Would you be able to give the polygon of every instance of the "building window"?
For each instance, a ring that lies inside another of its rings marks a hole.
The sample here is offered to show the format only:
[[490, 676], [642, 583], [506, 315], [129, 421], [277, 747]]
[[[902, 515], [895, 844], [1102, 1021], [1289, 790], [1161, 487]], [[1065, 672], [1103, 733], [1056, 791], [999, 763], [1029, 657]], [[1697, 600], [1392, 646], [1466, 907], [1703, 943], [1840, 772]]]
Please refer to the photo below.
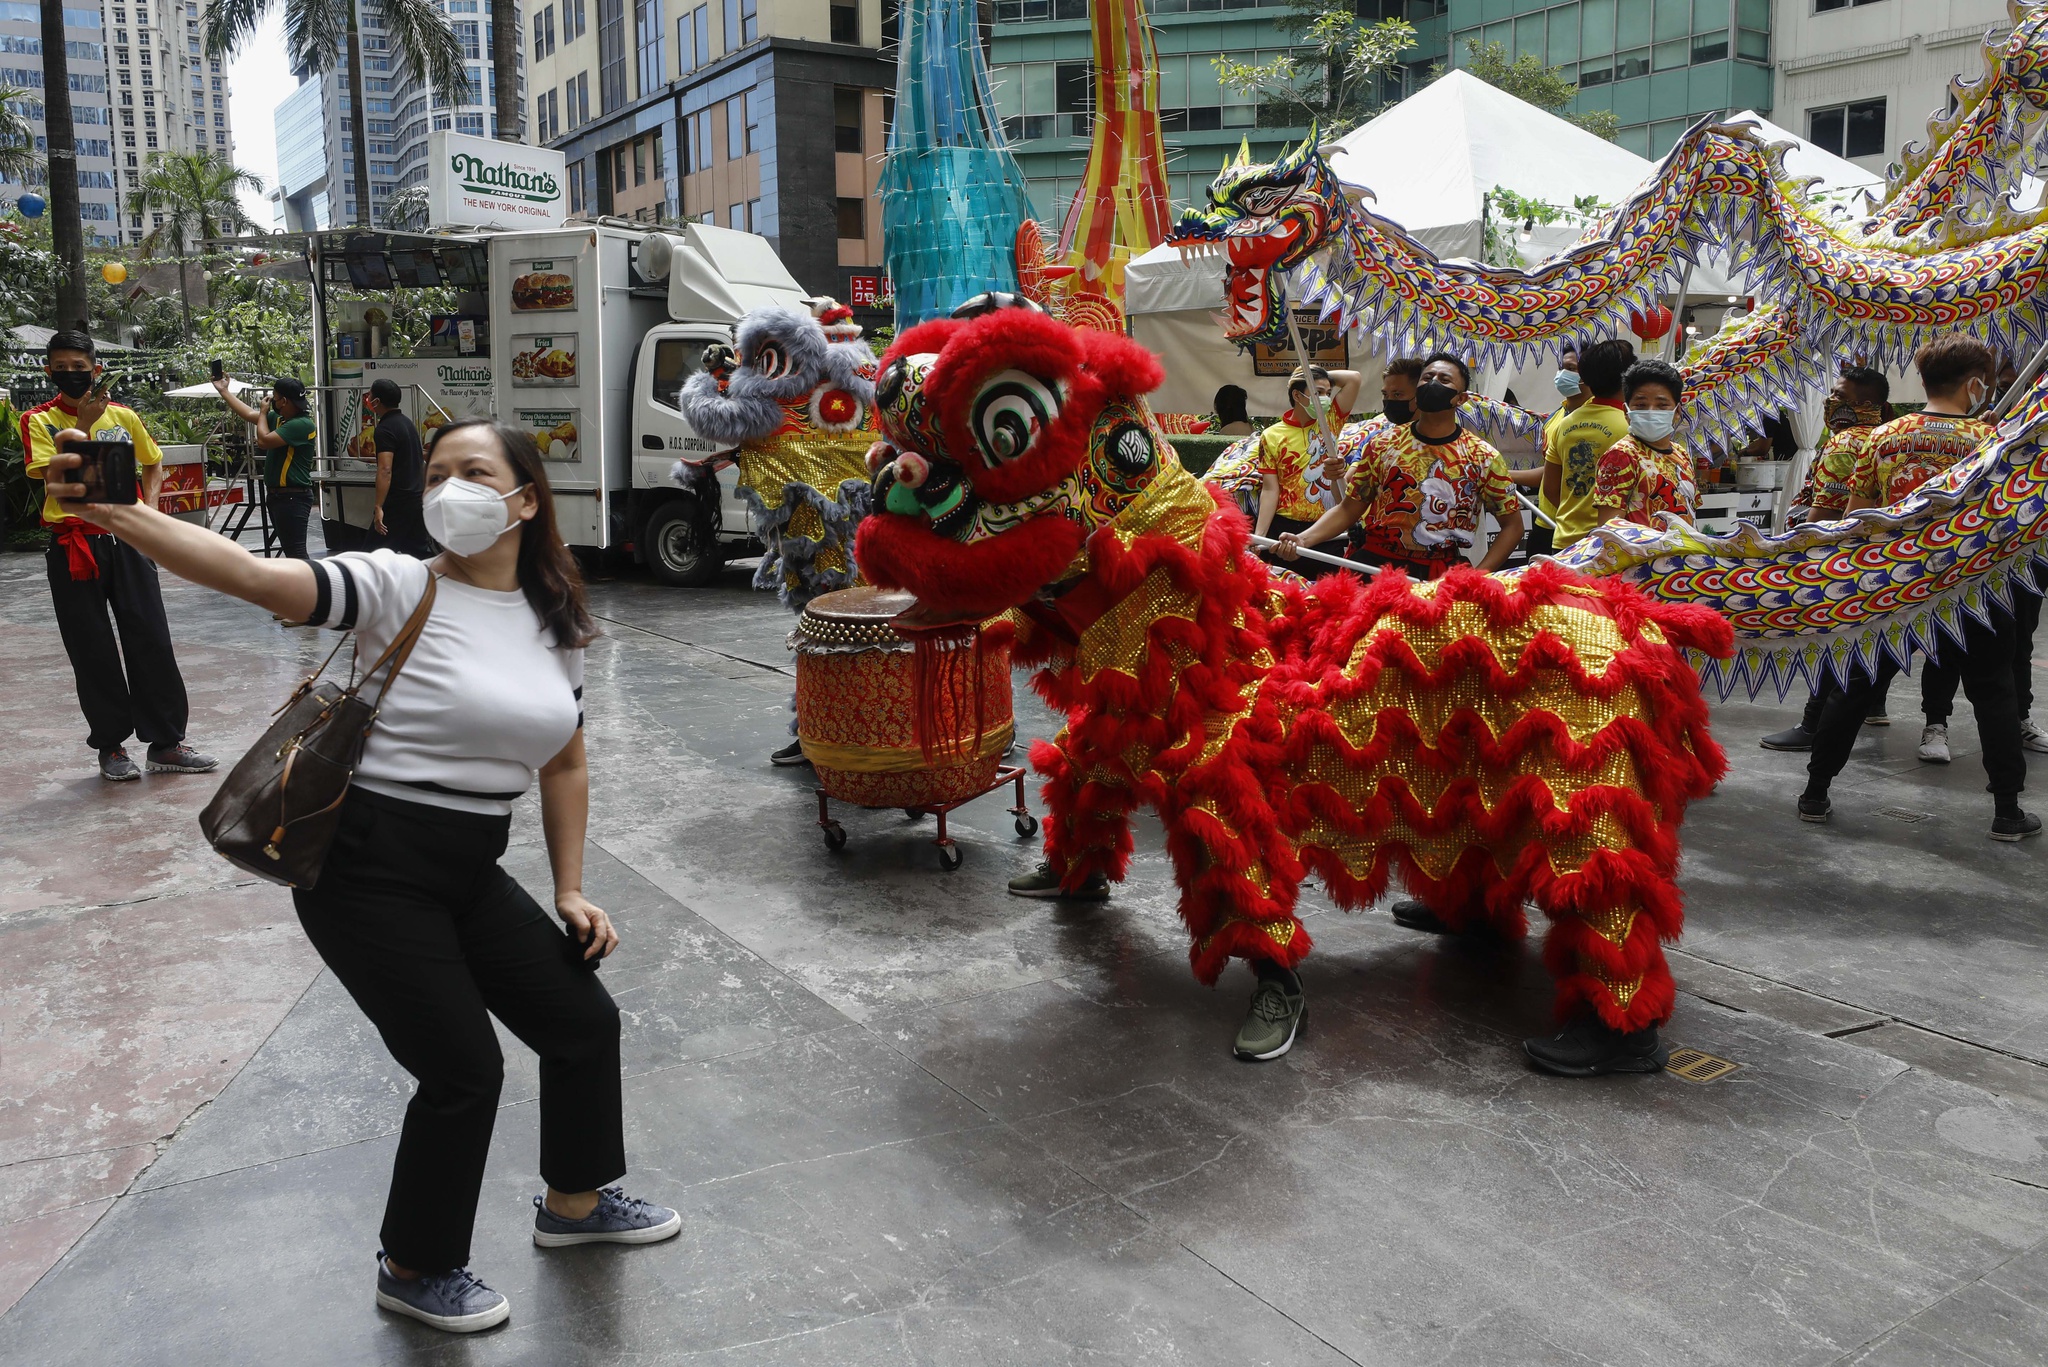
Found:
[[836, 202], [837, 236], [841, 239], [865, 240], [866, 235], [866, 202], [863, 198], [839, 197]]
[[632, 142], [633, 184], [638, 186], [646, 184], [647, 172], [646, 139], [640, 138]]
[[735, 51], [742, 45], [739, 35], [741, 31], [739, 12], [739, 0], [723, 0], [722, 23], [722, 51], [729, 53]]
[[1845, 158], [1883, 156], [1886, 143], [1886, 100], [1879, 98], [1808, 110], [1808, 139], [1819, 147]]
[[832, 42], [849, 45], [859, 45], [859, 15], [857, 7], [850, 5], [833, 4], [830, 8], [830, 37]]
[[533, 30], [533, 57], [536, 62], [550, 55], [549, 30], [554, 10], [550, 8], [534, 15], [532, 22]]
[[834, 93], [835, 137], [835, 152], [859, 153], [864, 150], [863, 133], [863, 91], [856, 88], [836, 87]]
[[450, 24], [461, 45], [465, 59], [473, 61], [482, 59], [479, 32], [480, 25], [475, 21], [461, 21]]
[[642, 96], [666, 83], [662, 0], [636, 0], [636, 15], [640, 89]]
[[685, 152], [685, 164], [688, 169], [698, 171], [708, 170], [712, 167], [714, 154], [713, 123], [711, 110], [705, 109], [688, 116], [685, 124], [688, 146]]
[[569, 164], [566, 168], [571, 214], [579, 214], [585, 212], [584, 163], [580, 160]]
[[625, 0], [598, 0], [600, 81], [600, 113], [607, 113], [626, 103]]
[[750, 92], [744, 92], [726, 101], [727, 142], [727, 161], [737, 161], [753, 149], [752, 130], [749, 125]]
[[1878, 0], [1815, 0], [1814, 10], [1818, 13], [1838, 10], [1878, 3]]

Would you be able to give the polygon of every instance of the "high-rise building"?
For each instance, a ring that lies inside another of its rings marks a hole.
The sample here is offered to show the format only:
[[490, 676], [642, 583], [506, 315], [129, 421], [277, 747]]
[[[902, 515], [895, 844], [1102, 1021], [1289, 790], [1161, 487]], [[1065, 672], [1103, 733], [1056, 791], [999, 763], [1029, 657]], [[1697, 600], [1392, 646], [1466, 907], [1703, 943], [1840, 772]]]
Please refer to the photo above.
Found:
[[1984, 68], [1978, 45], [1989, 31], [2010, 29], [2006, 0], [1781, 0], [1776, 12], [1776, 123], [1879, 174], [1900, 155], [1905, 142], [1926, 139], [1928, 118], [1949, 106], [1948, 81], [1959, 75], [1976, 79]]
[[302, 76], [300, 85], [275, 107], [273, 116], [277, 162], [276, 184], [273, 191], [282, 217], [281, 228], [286, 231], [320, 230], [334, 226], [329, 209], [330, 183], [323, 83]]
[[[1685, 130], [1703, 116], [1752, 109], [1764, 114], [1772, 111], [1773, 0], [1535, 0], [1450, 0], [1444, 6], [1452, 65], [1466, 63], [1468, 43], [1499, 44], [1511, 58], [1531, 54], [1580, 86], [1569, 112], [1612, 111], [1621, 127], [1615, 141], [1641, 156], [1662, 157]], [[1892, 9], [1922, 10], [1921, 0], [1884, 0]], [[1795, 0], [1800, 5], [1826, 4], [1828, 0]]]
[[566, 152], [573, 212], [660, 221], [697, 220], [760, 233], [774, 243], [785, 264], [804, 287], [854, 302], [853, 276], [882, 273], [881, 224], [876, 190], [894, 90], [894, 0], [552, 0], [528, 1], [529, 127], [535, 140]]
[[[88, 244], [110, 245], [120, 240], [119, 192], [115, 178], [113, 123], [101, 11], [97, 6], [67, 7], [63, 10], [73, 127], [78, 159], [80, 210]], [[18, 0], [0, 0], [0, 85], [24, 92], [15, 107], [32, 125], [38, 154], [47, 150], [44, 104], [41, 95], [44, 85], [39, 5]], [[10, 185], [10, 197], [25, 188], [17, 183]]]
[[[201, 49], [199, 0], [109, 0], [101, 8], [105, 37], [105, 60], [112, 104], [120, 123], [118, 180], [125, 204], [154, 152], [180, 153], [207, 152], [232, 160], [234, 152], [228, 81], [221, 60], [206, 57]], [[126, 240], [135, 244], [153, 225], [129, 209], [123, 226]]]
[[[1248, 141], [1254, 160], [1270, 159], [1308, 133], [1307, 121], [1285, 122], [1270, 108], [1262, 124], [1258, 99], [1223, 88], [1213, 61], [1219, 56], [1246, 63], [1268, 63], [1295, 47], [1295, 36], [1282, 22], [1288, 12], [1273, 0], [1146, 0], [1158, 53], [1161, 126], [1168, 152], [1168, 187], [1176, 205], [1195, 201], [1215, 174]], [[1037, 215], [1058, 229], [1081, 182], [1090, 148], [1093, 94], [1088, 0], [994, 0], [991, 40], [991, 84], [1006, 135], [1030, 183]], [[1403, 55], [1402, 71], [1378, 93], [1388, 101], [1412, 92], [1433, 62], [1444, 58], [1447, 22], [1443, 0], [1356, 0], [1352, 7], [1364, 22], [1403, 17], [1417, 28], [1417, 44]], [[1507, 0], [1487, 0], [1491, 9]]]
[[[371, 199], [367, 221], [381, 226], [393, 197], [402, 189], [426, 183], [430, 133], [451, 130], [483, 137], [498, 135], [492, 108], [495, 76], [490, 64], [491, 0], [437, 0], [463, 46], [468, 75], [467, 88], [453, 98], [424, 81], [402, 77], [392, 38], [374, 2], [358, 7]], [[331, 226], [358, 222], [355, 188], [356, 161], [349, 76], [344, 69], [318, 74], [299, 69], [300, 89], [281, 103], [274, 117], [283, 120], [292, 101], [313, 99], [301, 93], [310, 85], [318, 90], [320, 144], [325, 174], [326, 222]], [[280, 127], [279, 148], [281, 178], [287, 151]], [[302, 109], [290, 113], [295, 129], [305, 121]], [[312, 186], [311, 177], [295, 179], [302, 191]]]

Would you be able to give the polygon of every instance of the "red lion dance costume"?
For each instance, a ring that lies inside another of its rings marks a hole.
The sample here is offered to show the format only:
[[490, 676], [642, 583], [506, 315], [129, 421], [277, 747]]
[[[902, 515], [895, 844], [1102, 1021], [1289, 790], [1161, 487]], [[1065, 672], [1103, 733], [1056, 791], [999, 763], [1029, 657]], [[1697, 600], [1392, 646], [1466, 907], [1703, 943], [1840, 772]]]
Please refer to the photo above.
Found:
[[1325, 578], [1314, 590], [1270, 576], [1247, 551], [1247, 523], [1182, 469], [1142, 398], [1162, 379], [1155, 357], [1122, 336], [1078, 331], [1000, 295], [904, 333], [885, 356], [876, 399], [886, 440], [872, 452], [876, 513], [860, 529], [856, 558], [869, 579], [917, 594], [905, 630], [958, 631], [1005, 612], [1018, 624], [1017, 661], [1041, 667], [1033, 683], [1068, 724], [1030, 757], [1046, 778], [1048, 863], [1072, 891], [1098, 873], [1121, 880], [1131, 852], [1130, 811], [1148, 803], [1165, 823], [1196, 975], [1211, 984], [1232, 956], [1293, 968], [1311, 948], [1295, 910], [1301, 878], [1313, 871], [1347, 909], [1375, 901], [1394, 872], [1452, 928], [1525, 933], [1524, 900], [1534, 899], [1551, 922], [1544, 950], [1563, 1017], [1590, 1011], [1613, 1032], [1636, 1032], [1667, 1019], [1675, 993], [1660, 943], [1681, 933], [1677, 833], [1687, 801], [1708, 794], [1725, 767], [1684, 648], [1727, 654], [1731, 631], [1712, 611], [1656, 602], [1618, 581], [1584, 579], [1544, 563], [1513, 578], [1460, 569], [1439, 580]]

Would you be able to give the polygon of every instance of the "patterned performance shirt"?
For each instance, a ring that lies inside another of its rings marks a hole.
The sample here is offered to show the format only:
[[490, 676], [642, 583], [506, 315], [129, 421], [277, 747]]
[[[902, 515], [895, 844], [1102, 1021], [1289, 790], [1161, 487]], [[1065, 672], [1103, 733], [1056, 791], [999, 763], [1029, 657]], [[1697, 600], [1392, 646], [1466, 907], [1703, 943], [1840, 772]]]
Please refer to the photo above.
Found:
[[1412, 426], [1389, 426], [1366, 444], [1349, 473], [1348, 496], [1366, 505], [1360, 526], [1362, 547], [1375, 555], [1445, 568], [1463, 558], [1464, 549], [1475, 543], [1482, 513], [1502, 518], [1517, 508], [1505, 459], [1489, 442], [1463, 429], [1440, 443], [1421, 437]]
[[1857, 464], [1866, 451], [1875, 427], [1853, 426], [1830, 432], [1816, 456], [1808, 476], [1808, 483], [1798, 502], [1811, 508], [1810, 520], [1824, 520], [1844, 514], [1850, 497]]
[[1643, 526], [1657, 525], [1657, 514], [1668, 512], [1690, 521], [1695, 516], [1698, 500], [1698, 463], [1679, 443], [1661, 452], [1634, 437], [1625, 436], [1601, 455], [1594, 497], [1595, 508], [1601, 522], [1617, 517]]
[[[1274, 475], [1278, 485], [1277, 515], [1298, 521], [1313, 522], [1335, 503], [1335, 486], [1324, 473], [1325, 443], [1317, 424], [1300, 425], [1291, 413], [1259, 434], [1257, 467], [1261, 475]], [[1332, 432], [1340, 435], [1347, 415], [1333, 405], [1328, 416]]]
[[1927, 480], [1970, 457], [1997, 434], [1992, 425], [1970, 418], [1917, 412], [1906, 415], [1873, 430], [1853, 472], [1851, 493], [1887, 506], [1908, 496]]

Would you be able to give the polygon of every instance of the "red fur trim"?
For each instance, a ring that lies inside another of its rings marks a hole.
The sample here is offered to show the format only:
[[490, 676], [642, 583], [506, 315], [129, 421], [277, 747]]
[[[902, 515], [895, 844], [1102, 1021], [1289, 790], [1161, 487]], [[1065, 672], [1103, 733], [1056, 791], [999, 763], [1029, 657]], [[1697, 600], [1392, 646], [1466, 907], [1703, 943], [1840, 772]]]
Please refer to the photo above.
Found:
[[995, 615], [1031, 598], [1040, 587], [1057, 579], [1080, 551], [1084, 531], [1076, 524], [1054, 514], [1036, 517], [1004, 533], [975, 542], [961, 543], [933, 532], [923, 518], [880, 512], [863, 520], [856, 534], [855, 559], [863, 575], [877, 586], [907, 589], [917, 594], [920, 611], [969, 621]]

